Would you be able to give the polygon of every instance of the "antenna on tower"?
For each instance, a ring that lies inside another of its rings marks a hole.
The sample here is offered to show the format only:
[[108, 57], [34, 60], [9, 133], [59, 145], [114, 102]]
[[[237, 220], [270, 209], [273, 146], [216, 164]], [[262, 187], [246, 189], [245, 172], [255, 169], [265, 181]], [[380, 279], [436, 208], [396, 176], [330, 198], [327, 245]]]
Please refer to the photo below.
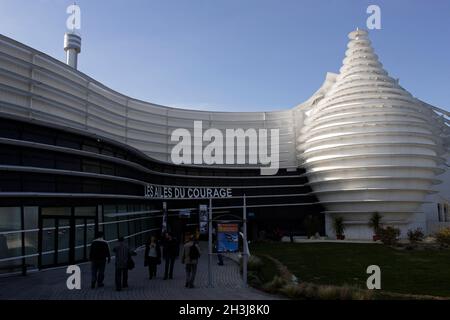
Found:
[[80, 28], [81, 22], [81, 14], [79, 6], [74, 1], [74, 4], [69, 6], [65, 12], [71, 15], [67, 18], [66, 25], [69, 31], [65, 33], [64, 38], [64, 49], [66, 52], [66, 63], [73, 68], [77, 70], [77, 57], [81, 50], [81, 38], [75, 30]]
[[72, 32], [74, 33], [75, 31], [76, 17], [75, 13], [76, 1], [74, 1], [72, 8], [72, 17], [73, 15], [72, 24]]

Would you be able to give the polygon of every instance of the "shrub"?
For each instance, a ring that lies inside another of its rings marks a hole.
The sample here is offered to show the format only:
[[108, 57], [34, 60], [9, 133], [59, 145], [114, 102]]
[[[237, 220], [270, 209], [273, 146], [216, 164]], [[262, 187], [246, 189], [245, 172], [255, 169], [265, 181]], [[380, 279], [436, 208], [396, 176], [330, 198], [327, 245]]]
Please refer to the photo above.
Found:
[[281, 293], [288, 297], [292, 299], [301, 299], [305, 298], [305, 290], [302, 286], [294, 284], [287, 284], [280, 289], [280, 293]]
[[258, 288], [262, 286], [262, 282], [260, 278], [259, 278], [257, 273], [253, 271], [249, 271], [247, 280], [250, 285]]
[[400, 229], [394, 227], [388, 226], [385, 228], [380, 228], [379, 230], [379, 234], [382, 242], [387, 245], [393, 245], [397, 243], [399, 239], [398, 238], [400, 235]]
[[381, 227], [381, 223], [382, 217], [378, 212], [374, 212], [372, 216], [369, 221], [369, 228], [370, 226], [373, 230], [375, 235], [379, 235], [379, 230]]
[[343, 221], [344, 221], [342, 217], [335, 217], [333, 222], [333, 226], [336, 234], [338, 236], [342, 236], [344, 233], [345, 227]]
[[311, 283], [302, 283], [298, 285], [300, 291], [303, 298], [310, 299], [317, 299], [317, 286]]
[[268, 282], [269, 283], [264, 284], [263, 289], [271, 293], [275, 293], [279, 291], [280, 289], [286, 285], [286, 281], [280, 277], [279, 276], [275, 276], [272, 281]]
[[263, 265], [263, 263], [261, 259], [256, 256], [252, 255], [248, 258], [247, 266], [248, 270], [255, 271], [260, 271]]
[[340, 288], [336, 286], [324, 285], [325, 286], [320, 286], [317, 291], [317, 299], [322, 300], [335, 300], [339, 299], [340, 295]]
[[373, 290], [354, 290], [352, 294], [352, 300], [371, 300], [375, 299], [374, 297]]
[[290, 298], [297, 299], [331, 300], [366, 300], [373, 299], [373, 294], [368, 290], [362, 290], [358, 288], [346, 285], [342, 286], [322, 285], [318, 285], [311, 283], [302, 283], [298, 285], [293, 284], [289, 284], [281, 288], [279, 292], [285, 295]]
[[450, 244], [450, 227], [448, 227], [442, 229], [435, 234], [436, 240], [441, 246], [449, 246]]
[[411, 243], [415, 243], [423, 240], [424, 238], [424, 234], [421, 228], [417, 228], [413, 230], [412, 229], [408, 230], [407, 234], [408, 238]]
[[[264, 265], [264, 262], [258, 257], [253, 255], [249, 255], [251, 256], [248, 256], [247, 264], [247, 268], [248, 272], [252, 271], [256, 273], [257, 274], [259, 274], [262, 269]], [[243, 271], [243, 257], [240, 257], [239, 260], [239, 264], [241, 274]]]

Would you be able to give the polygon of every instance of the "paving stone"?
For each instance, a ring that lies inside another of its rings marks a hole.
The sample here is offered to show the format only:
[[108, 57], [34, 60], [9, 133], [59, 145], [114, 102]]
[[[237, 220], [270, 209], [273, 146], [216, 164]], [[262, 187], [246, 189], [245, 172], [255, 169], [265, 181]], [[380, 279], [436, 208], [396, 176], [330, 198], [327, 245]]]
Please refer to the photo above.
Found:
[[79, 265], [82, 271], [82, 286], [80, 290], [68, 290], [66, 284], [67, 276], [66, 267], [51, 269], [30, 273], [26, 276], [19, 275], [0, 278], [0, 299], [39, 299], [64, 300], [77, 299], [94, 300], [115, 299], [126, 300], [130, 299], [138, 300], [162, 299], [166, 300], [202, 299], [225, 300], [258, 300], [277, 299], [278, 297], [264, 293], [252, 288], [244, 288], [238, 266], [235, 261], [226, 258], [224, 266], [217, 266], [217, 258], [213, 257], [212, 273], [213, 277], [213, 288], [208, 288], [208, 257], [203, 243], [203, 253], [199, 262], [196, 280], [196, 288], [188, 289], [184, 287], [185, 279], [184, 266], [178, 258], [175, 263], [173, 280], [163, 280], [164, 267], [163, 263], [158, 266], [157, 277], [152, 280], [148, 279], [148, 270], [143, 264], [143, 251], [138, 251], [138, 255], [134, 259], [137, 267], [129, 272], [129, 287], [119, 292], [115, 291], [114, 282], [114, 259], [106, 266], [104, 288], [90, 289], [90, 263], [83, 263]]

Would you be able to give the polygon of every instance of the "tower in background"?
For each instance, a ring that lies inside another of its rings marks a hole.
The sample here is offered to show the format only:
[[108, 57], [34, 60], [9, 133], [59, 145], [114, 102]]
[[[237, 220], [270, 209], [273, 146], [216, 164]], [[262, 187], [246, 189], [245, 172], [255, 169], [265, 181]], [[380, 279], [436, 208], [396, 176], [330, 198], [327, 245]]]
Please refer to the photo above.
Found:
[[77, 65], [78, 55], [81, 51], [81, 37], [73, 32], [66, 32], [64, 36], [64, 49], [66, 53], [66, 63], [70, 66], [75, 69], [77, 69]]

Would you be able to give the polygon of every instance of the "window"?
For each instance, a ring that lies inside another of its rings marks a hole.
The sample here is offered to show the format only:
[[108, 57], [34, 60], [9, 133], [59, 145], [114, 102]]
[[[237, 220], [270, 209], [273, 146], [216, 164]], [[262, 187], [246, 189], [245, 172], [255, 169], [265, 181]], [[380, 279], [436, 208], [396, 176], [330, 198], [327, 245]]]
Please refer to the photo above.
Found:
[[22, 165], [25, 166], [40, 167], [49, 168], [53, 168], [54, 166], [54, 157], [52, 153], [46, 152], [24, 151], [22, 153]]
[[90, 160], [83, 159], [83, 171], [86, 172], [96, 173], [100, 173], [100, 165], [98, 161]]
[[101, 150], [101, 154], [102, 154], [113, 157], [114, 155], [114, 153], [111, 148], [105, 147], [104, 146]]
[[441, 219], [441, 205], [439, 202], [437, 205], [438, 220], [439, 222], [443, 221]]
[[71, 207], [43, 207], [42, 210], [42, 215], [53, 216], [70, 216], [71, 214]]
[[76, 207], [74, 208], [75, 214], [75, 216], [84, 216], [95, 217], [96, 215], [96, 211], [97, 207], [93, 206], [94, 207]]
[[102, 224], [103, 222], [102, 205], [99, 205], [97, 206], [98, 210], [98, 229], [99, 231], [103, 231], [104, 230], [103, 228], [103, 224]]
[[128, 222], [122, 220], [126, 220], [129, 218], [126, 216], [122, 216], [124, 217], [119, 217], [119, 220], [124, 221], [119, 223], [119, 236], [125, 237], [129, 235], [128, 224]]
[[117, 209], [115, 205], [106, 205], [102, 208], [104, 209], [104, 224], [103, 226], [105, 234], [105, 239], [108, 240], [112, 240], [117, 239], [117, 227], [116, 218], [108, 215], [118, 212], [116, 211]]
[[42, 130], [29, 128], [29, 129], [24, 130], [22, 137], [23, 140], [31, 141], [46, 144], [54, 144], [54, 137], [50, 134], [47, 133]]
[[20, 165], [21, 161], [20, 160], [20, 151], [14, 148], [2, 148], [0, 151], [0, 162], [1, 164], [10, 165]]
[[85, 144], [82, 145], [82, 150], [94, 153], [100, 153], [98, 147]]
[[56, 169], [68, 170], [75, 171], [79, 171], [80, 169], [80, 165], [81, 163], [79, 158], [77, 157], [66, 155], [58, 155], [55, 157], [56, 163]]
[[68, 148], [77, 149], [81, 148], [80, 147], [80, 143], [78, 141], [72, 140], [72, 139], [68, 137], [58, 136], [56, 139], [56, 145]]
[[448, 203], [445, 203], [444, 206], [444, 210], [443, 217], [445, 222], [446, 222], [450, 221], [449, 216], [449, 210], [448, 210], [449, 208]]
[[[38, 207], [24, 207], [24, 230], [35, 230], [37, 231], [29, 231], [24, 234], [25, 255], [30, 255], [38, 253], [38, 232], [36, 229], [38, 229], [38, 214], [39, 210]], [[34, 268], [38, 268], [38, 256], [33, 256], [35, 257], [30, 257], [26, 258], [26, 264]]]
[[[22, 229], [21, 212], [20, 207], [0, 207], [0, 260], [2, 259], [14, 257], [22, 255], [22, 236], [20, 232], [15, 232], [11, 233], [11, 231], [19, 231]], [[16, 260], [12, 260], [0, 262], [0, 272], [10, 272], [22, 264], [21, 258]]]
[[101, 166], [101, 173], [103, 174], [114, 175], [114, 166], [110, 164], [103, 163]]

